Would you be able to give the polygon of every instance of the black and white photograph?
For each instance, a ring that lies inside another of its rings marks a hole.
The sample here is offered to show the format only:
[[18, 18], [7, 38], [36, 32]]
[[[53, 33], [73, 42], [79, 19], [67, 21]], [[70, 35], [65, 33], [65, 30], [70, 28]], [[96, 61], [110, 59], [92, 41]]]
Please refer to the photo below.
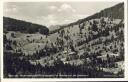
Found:
[[59, 1], [53, 2], [55, 1], [46, 2], [48, 1], [40, 2], [25, 2], [4, 2], [3, 5], [3, 78], [62, 78], [119, 78], [125, 78], [125, 28], [125, 5], [123, 1], [117, 1], [112, 2], [104, 1], [91, 1], [93, 2], [81, 1], [74, 2], [72, 1]]

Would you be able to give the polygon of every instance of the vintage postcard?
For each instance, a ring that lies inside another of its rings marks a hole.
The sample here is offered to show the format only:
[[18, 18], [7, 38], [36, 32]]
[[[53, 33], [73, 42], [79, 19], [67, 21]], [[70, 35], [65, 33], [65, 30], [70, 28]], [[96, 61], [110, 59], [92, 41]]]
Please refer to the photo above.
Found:
[[2, 12], [1, 16], [2, 20], [2, 45], [1, 54], [2, 52], [1, 59], [1, 78], [3, 82], [14, 80], [29, 80], [29, 81], [33, 80], [48, 81], [61, 80], [66, 81], [68, 78], [68, 81], [73, 80], [78, 80], [82, 81], [91, 80], [118, 80], [122, 81], [127, 79], [127, 63], [128, 59], [127, 54], [127, 10], [127, 1], [125, 0], [70, 0], [47, 0], [43, 1], [39, 0], [36, 1], [32, 0], [24, 0], [20, 1], [16, 0], [13, 1], [9, 0], [2, 1]]

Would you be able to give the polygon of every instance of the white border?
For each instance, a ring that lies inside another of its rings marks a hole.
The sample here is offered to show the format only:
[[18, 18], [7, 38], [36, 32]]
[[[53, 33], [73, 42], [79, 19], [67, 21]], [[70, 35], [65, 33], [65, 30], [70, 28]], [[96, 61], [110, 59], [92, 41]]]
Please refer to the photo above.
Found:
[[128, 38], [127, 40], [128, 35], [126, 34], [128, 34], [127, 30], [128, 32], [127, 25], [128, 22], [127, 17], [127, 12], [128, 14], [127, 9], [127, 0], [2, 0], [4, 1], [0, 0], [0, 10], [3, 11], [3, 3], [6, 2], [41, 2], [39, 1], [44, 2], [57, 2], [55, 1], [60, 2], [81, 2], [79, 1], [88, 2], [96, 2], [96, 1], [100, 2], [104, 1], [109, 2], [124, 2], [124, 7], [125, 11], [124, 12], [125, 16], [124, 14], [125, 29], [125, 35], [124, 33], [125, 37], [125, 78], [72, 78], [74, 79], [68, 78], [67, 79], [61, 78], [56, 78], [58, 79], [51, 78], [45, 79], [47, 78], [29, 78], [31, 79], [25, 78], [26, 79], [22, 78], [18, 78], [18, 79], [13, 78], [15, 79], [9, 78], [7, 79], [3, 78], [3, 70], [2, 72], [3, 68], [3, 27], [2, 29], [3, 25], [3, 20], [2, 22], [3, 19], [3, 12], [0, 12], [0, 18], [1, 20], [2, 19], [1, 21], [0, 19], [0, 26], [1, 26], [0, 29], [0, 53], [1, 57], [0, 55], [1, 59], [1, 78], [2, 82], [17, 82], [18, 80], [18, 82], [22, 81], [20, 82], [28, 81], [32, 82], [39, 81], [46, 81], [44, 82], [49, 81], [127, 81], [128, 79], [128, 69], [127, 71], [128, 67], [128, 53], [127, 55], [128, 51], [126, 50], [128, 50], [127, 46], [128, 42]]

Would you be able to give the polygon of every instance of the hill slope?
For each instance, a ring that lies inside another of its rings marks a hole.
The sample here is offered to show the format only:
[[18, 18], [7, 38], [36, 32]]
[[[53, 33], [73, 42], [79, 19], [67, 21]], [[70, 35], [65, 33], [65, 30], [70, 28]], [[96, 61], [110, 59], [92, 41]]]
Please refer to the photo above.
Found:
[[57, 29], [53, 30], [55, 29], [51, 30], [50, 34], [51, 33], [54, 33], [61, 29], [65, 28], [69, 26], [69, 27], [74, 25], [79, 24], [85, 21], [87, 21], [93, 19], [97, 19], [103, 17], [108, 17], [112, 19], [124, 19], [124, 3], [120, 3], [112, 7], [108, 8], [105, 9], [100, 11], [101, 12], [95, 13], [95, 14], [83, 19], [81, 19], [75, 22], [68, 24], [60, 26], [58, 26], [58, 29]]
[[26, 33], [34, 33], [39, 32], [43, 34], [48, 34], [49, 30], [46, 26], [35, 24], [21, 20], [19, 20], [7, 17], [3, 17], [3, 21], [4, 25], [3, 23], [4, 26], [4, 30], [11, 31], [18, 31]]
[[70, 24], [76, 24], [74, 23], [78, 24], [76, 23], [82, 23], [83, 21], [87, 21], [93, 19], [104, 17], [110, 17], [112, 19], [124, 19], [124, 3], [120, 3], [112, 7], [108, 8], [105, 9], [99, 12], [84, 19], [78, 20], [77, 22], [73, 23]]

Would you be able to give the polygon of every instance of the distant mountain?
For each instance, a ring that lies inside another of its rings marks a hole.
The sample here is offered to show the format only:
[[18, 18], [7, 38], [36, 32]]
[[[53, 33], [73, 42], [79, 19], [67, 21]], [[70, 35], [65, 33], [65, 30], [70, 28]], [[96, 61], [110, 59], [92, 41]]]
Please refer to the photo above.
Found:
[[4, 30], [11, 31], [19, 31], [25, 33], [33, 33], [40, 32], [42, 34], [48, 34], [49, 30], [46, 26], [36, 24], [28, 22], [21, 20], [19, 20], [7, 17], [3, 17], [3, 22]]
[[49, 29], [49, 31], [51, 31], [59, 28], [61, 26], [59, 25], [52, 25], [48, 27]]

